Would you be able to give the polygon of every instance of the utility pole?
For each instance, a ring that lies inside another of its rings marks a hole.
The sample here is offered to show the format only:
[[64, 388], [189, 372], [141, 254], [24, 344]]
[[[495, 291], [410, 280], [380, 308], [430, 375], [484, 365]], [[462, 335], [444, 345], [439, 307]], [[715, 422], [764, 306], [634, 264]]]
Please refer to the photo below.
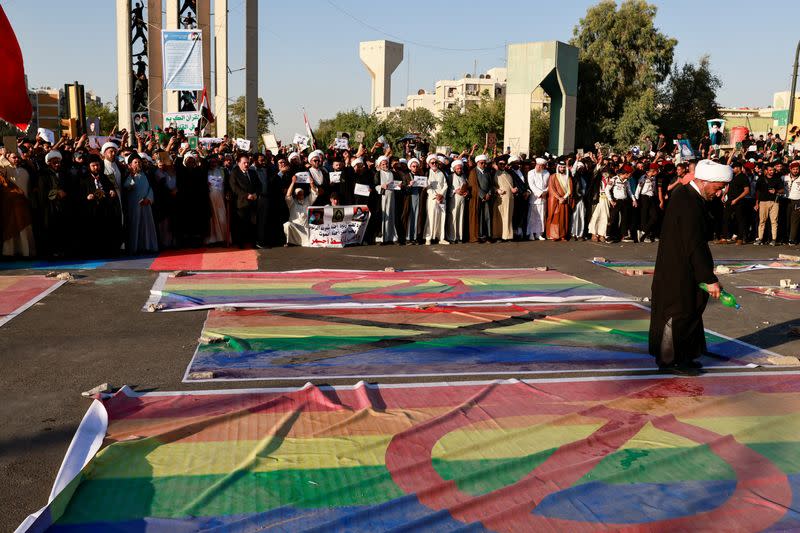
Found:
[[788, 143], [788, 137], [789, 129], [793, 122], [795, 106], [796, 93], [798, 70], [798, 61], [800, 58], [800, 41], [798, 41], [794, 62], [793, 69], [792, 83], [791, 88], [788, 115], [787, 120], [786, 133], [784, 141]]

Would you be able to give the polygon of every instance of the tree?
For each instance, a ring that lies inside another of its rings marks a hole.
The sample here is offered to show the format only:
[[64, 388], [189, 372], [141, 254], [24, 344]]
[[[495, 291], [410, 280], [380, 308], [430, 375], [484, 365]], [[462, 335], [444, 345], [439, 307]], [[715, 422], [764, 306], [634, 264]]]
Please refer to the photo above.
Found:
[[118, 110], [116, 106], [112, 106], [110, 103], [100, 104], [94, 101], [90, 101], [86, 103], [85, 109], [87, 119], [95, 118], [96, 117], [100, 119], [100, 135], [108, 135], [114, 127], [118, 125]]
[[344, 132], [349, 133], [352, 139], [356, 131], [363, 131], [365, 135], [364, 143], [369, 148], [382, 134], [391, 144], [408, 132], [401, 128], [396, 120], [382, 120], [373, 113], [368, 113], [362, 108], [346, 111], [338, 112], [333, 118], [320, 120], [317, 128], [314, 133], [318, 146], [327, 146], [333, 142], [337, 132]]
[[550, 114], [541, 110], [533, 110], [531, 114], [531, 121], [530, 154], [542, 155], [549, 149], [550, 131]]
[[[242, 95], [228, 105], [228, 134], [234, 138], [239, 138], [245, 135], [246, 98]], [[266, 107], [263, 100], [260, 96], [257, 102], [257, 118], [258, 122], [257, 129], [257, 134], [259, 138], [262, 134], [270, 132], [270, 128], [276, 124], [272, 111]]]
[[626, 148], [654, 129], [657, 118], [657, 111], [654, 105], [657, 88], [665, 81], [671, 70], [676, 40], [660, 32], [654, 25], [657, 8], [643, 0], [625, 0], [618, 7], [613, 0], [604, 0], [588, 9], [586, 15], [574, 29], [571, 44], [579, 48], [579, 72], [576, 134], [579, 145], [592, 145], [595, 141], [608, 142]]
[[390, 129], [395, 130], [404, 134], [415, 133], [419, 134], [425, 137], [430, 137], [434, 131], [438, 123], [434, 114], [429, 110], [425, 108], [418, 108], [416, 109], [404, 109], [392, 112], [387, 118], [390, 123]]
[[658, 96], [662, 115], [660, 123], [661, 130], [666, 136], [674, 138], [677, 133], [687, 134], [690, 139], [698, 140], [708, 131], [706, 120], [719, 117], [719, 106], [716, 100], [716, 92], [722, 85], [720, 79], [711, 71], [710, 60], [708, 56], [702, 56], [697, 65], [690, 63], [684, 64], [681, 68], [675, 67], [668, 81]]
[[505, 102], [501, 100], [496, 100], [484, 95], [476, 105], [468, 105], [463, 112], [458, 106], [443, 111], [440, 117], [440, 129], [436, 139], [438, 145], [450, 146], [457, 151], [463, 149], [467, 149], [476, 143], [480, 148], [485, 144], [487, 133], [497, 133], [498, 142], [501, 142], [505, 117]]

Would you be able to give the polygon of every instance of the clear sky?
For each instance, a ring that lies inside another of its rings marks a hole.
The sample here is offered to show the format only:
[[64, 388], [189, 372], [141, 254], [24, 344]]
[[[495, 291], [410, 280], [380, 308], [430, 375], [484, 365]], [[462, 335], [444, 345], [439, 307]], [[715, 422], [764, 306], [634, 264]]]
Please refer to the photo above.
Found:
[[[392, 78], [392, 105], [403, 103], [406, 95], [422, 88], [432, 90], [436, 80], [460, 77], [476, 68], [479, 73], [504, 64], [506, 43], [548, 40], [569, 40], [574, 26], [594, 2], [563, 0], [552, 2], [508, 0], [457, 3], [437, 0], [370, 1], [354, 0], [259, 0], [259, 94], [276, 115], [278, 136], [285, 139], [303, 130], [301, 106], [305, 106], [312, 124], [341, 110], [370, 106], [370, 79], [358, 56], [358, 42], [383, 38], [405, 43], [405, 57]], [[678, 40], [676, 63], [692, 62], [708, 53], [712, 67], [724, 84], [717, 98], [722, 106], [771, 106], [773, 92], [789, 89], [794, 51], [800, 35], [800, 4], [797, 0], [771, 4], [740, 0], [672, 0], [654, 2], [658, 7], [657, 28]], [[20, 41], [30, 86], [55, 86], [77, 80], [100, 95], [104, 101], [113, 101], [116, 95], [115, 0], [0, 0]], [[229, 66], [233, 70], [243, 67], [243, 0], [229, 0]], [[229, 92], [232, 97], [243, 93], [243, 71], [230, 75]]]

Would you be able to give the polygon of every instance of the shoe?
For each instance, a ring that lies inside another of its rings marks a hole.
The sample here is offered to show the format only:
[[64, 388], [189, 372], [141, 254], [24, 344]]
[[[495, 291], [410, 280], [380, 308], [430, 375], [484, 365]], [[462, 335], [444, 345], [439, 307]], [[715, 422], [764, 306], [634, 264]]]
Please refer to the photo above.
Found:
[[431, 241], [430, 239], [426, 239], [425, 241], [425, 245], [431, 245]]
[[695, 377], [705, 373], [700, 368], [696, 368], [687, 364], [679, 365], [674, 363], [669, 365], [659, 365], [659, 371], [663, 373], [667, 373], [680, 376]]
[[592, 241], [594, 242], [598, 242], [599, 240], [599, 239], [598, 235], [594, 234], [593, 234], [591, 238]]
[[633, 239], [629, 237], [624, 237], [622, 240], [622, 242], [633, 242]]
[[763, 244], [759, 239], [756, 239], [753, 243], [753, 245], [759, 246]]
[[439, 242], [440, 245], [447, 245], [451, 244], [450, 242], [445, 239], [441, 239]]
[[544, 236], [540, 235], [538, 236], [538, 240], [543, 241], [547, 239]]
[[739, 246], [744, 244], [743, 240], [739, 239], [738, 238], [735, 242], [735, 245]]
[[769, 243], [769, 246], [777, 246], [777, 242], [774, 240]]

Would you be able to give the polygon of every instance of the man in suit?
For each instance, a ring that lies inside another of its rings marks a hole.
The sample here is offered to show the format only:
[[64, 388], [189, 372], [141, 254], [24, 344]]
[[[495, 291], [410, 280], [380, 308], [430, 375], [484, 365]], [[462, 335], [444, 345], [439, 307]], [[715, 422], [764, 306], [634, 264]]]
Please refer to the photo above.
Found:
[[253, 244], [255, 240], [255, 233], [258, 209], [258, 198], [262, 188], [262, 184], [256, 172], [250, 168], [250, 162], [248, 153], [240, 153], [237, 157], [236, 164], [230, 175], [230, 188], [234, 197], [232, 202], [235, 207], [235, 213], [233, 218], [232, 235], [234, 243], [242, 248], [249, 244]]

